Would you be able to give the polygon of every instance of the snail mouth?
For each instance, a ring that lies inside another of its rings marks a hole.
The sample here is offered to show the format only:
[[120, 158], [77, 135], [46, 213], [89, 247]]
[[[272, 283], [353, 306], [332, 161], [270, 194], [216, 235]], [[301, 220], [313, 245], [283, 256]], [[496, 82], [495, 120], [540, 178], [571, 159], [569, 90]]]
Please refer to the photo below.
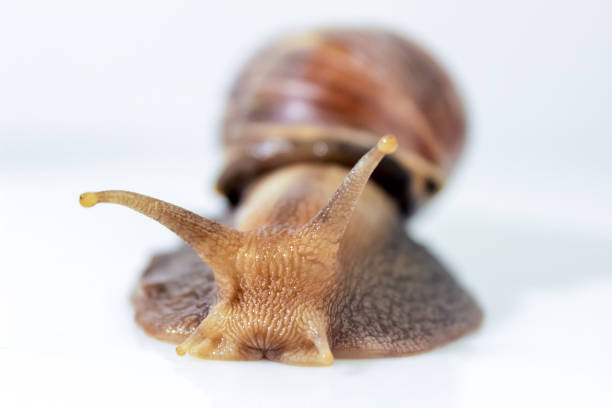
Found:
[[262, 327], [254, 328], [254, 331], [249, 333], [243, 333], [242, 347], [250, 356], [259, 355], [259, 359], [277, 360], [277, 358], [285, 347], [282, 341], [274, 331]]
[[263, 355], [263, 358], [272, 361], [277, 361], [279, 360], [281, 355], [282, 355], [282, 349], [283, 348], [280, 347], [276, 348], [270, 348], [262, 351]]
[[272, 361], [278, 361], [280, 356], [282, 355], [283, 347], [279, 346], [272, 346], [256, 347], [245, 345], [245, 349], [250, 356], [253, 357], [257, 356], [257, 359], [264, 359]]

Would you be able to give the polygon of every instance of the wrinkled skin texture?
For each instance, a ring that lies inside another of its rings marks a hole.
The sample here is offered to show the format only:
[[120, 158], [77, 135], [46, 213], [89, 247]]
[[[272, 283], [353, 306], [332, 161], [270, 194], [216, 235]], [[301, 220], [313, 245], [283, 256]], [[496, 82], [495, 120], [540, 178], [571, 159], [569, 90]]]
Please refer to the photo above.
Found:
[[303, 245], [298, 245], [289, 232], [311, 219], [325, 203], [348, 171], [338, 166], [297, 165], [269, 174], [250, 189], [241, 208], [231, 219], [231, 223], [240, 231], [257, 230], [259, 235], [241, 253], [236, 263], [239, 279], [219, 292], [213, 278], [213, 271], [189, 247], [155, 257], [143, 275], [134, 296], [137, 321], [147, 333], [159, 339], [181, 344], [178, 351], [209, 359], [249, 360], [265, 358], [298, 365], [328, 365], [337, 357], [369, 357], [414, 354], [444, 344], [476, 328], [481, 321], [481, 312], [474, 301], [427, 250], [410, 240], [403, 229], [401, 215], [392, 200], [373, 183], [368, 182], [341, 242], [320, 244], [314, 237], [301, 237]]

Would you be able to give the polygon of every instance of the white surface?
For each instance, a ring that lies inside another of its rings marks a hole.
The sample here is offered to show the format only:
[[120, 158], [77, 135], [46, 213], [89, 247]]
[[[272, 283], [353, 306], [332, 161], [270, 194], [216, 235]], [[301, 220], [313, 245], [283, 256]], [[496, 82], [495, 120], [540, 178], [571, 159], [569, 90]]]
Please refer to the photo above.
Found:
[[[271, 2], [227, 3], [127, 1], [84, 2], [63, 0], [58, 2], [6, 1], [0, 3], [0, 267], [4, 284], [0, 285], [0, 406], [166, 405], [231, 406], [327, 406], [351, 403], [356, 406], [610, 406], [612, 377], [612, 181], [611, 51], [608, 2], [519, 1], [503, 5], [471, 0], [458, 5], [442, 2], [309, 2], [303, 5]], [[470, 147], [448, 190], [412, 226], [415, 235], [432, 246], [481, 301], [487, 316], [481, 331], [439, 350], [416, 357], [380, 360], [338, 361], [331, 368], [305, 369], [270, 363], [218, 363], [176, 357], [173, 347], [145, 337], [134, 325], [128, 296], [151, 252], [171, 247], [177, 242], [165, 229], [125, 209], [109, 206], [86, 210], [77, 207], [78, 192], [107, 188], [125, 188], [153, 195], [205, 213], [220, 213], [224, 202], [209, 191], [221, 165], [216, 144], [216, 129], [226, 88], [243, 59], [263, 40], [284, 30], [333, 22], [372, 23], [410, 33], [424, 41], [454, 73], [469, 104], [472, 128]]]

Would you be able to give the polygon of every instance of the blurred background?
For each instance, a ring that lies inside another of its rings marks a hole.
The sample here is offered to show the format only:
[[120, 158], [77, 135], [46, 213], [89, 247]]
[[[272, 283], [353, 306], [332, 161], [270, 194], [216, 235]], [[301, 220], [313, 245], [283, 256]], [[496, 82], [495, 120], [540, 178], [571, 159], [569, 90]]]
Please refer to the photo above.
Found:
[[[351, 403], [356, 406], [415, 403], [421, 406], [513, 406], [520, 405], [610, 406], [612, 400], [607, 390], [612, 379], [612, 140], [611, 134], [612, 54], [611, 3], [602, 0], [493, 2], [484, 0], [448, 1], [150, 1], [3, 0], [0, 4], [0, 272], [0, 404], [7, 406], [64, 406], [113, 403], [161, 405], [195, 402], [205, 406], [273, 406]], [[454, 79], [466, 103], [470, 127], [467, 149], [446, 190], [409, 224], [412, 234], [432, 248], [481, 301], [487, 317], [481, 331], [439, 350], [411, 358], [338, 362], [327, 370], [311, 370], [266, 363], [213, 363], [175, 357], [173, 347], [146, 338], [133, 323], [129, 293], [152, 252], [174, 247], [178, 240], [162, 227], [127, 210], [111, 206], [87, 211], [77, 205], [79, 192], [119, 187], [151, 195], [206, 214], [222, 214], [226, 204], [211, 188], [222, 166], [219, 126], [228, 87], [244, 62], [258, 47], [277, 36], [300, 30], [332, 25], [373, 26], [395, 30], [420, 42], [437, 57]]]

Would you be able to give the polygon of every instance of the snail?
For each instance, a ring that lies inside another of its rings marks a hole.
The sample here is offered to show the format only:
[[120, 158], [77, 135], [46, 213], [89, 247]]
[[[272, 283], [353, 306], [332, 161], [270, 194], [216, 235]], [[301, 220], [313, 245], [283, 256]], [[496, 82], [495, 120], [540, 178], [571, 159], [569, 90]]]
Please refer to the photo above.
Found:
[[114, 190], [81, 194], [80, 203], [86, 208], [102, 202], [127, 206], [165, 225], [189, 245], [153, 257], [133, 295], [136, 321], [148, 335], [177, 345], [176, 353], [217, 360], [251, 360], [266, 359], [294, 365], [330, 365], [335, 358], [360, 358], [410, 355], [436, 348], [478, 328], [483, 315], [475, 300], [425, 248], [409, 238], [404, 227], [405, 219], [432, 198], [443, 186], [466, 140], [463, 108], [454, 87], [440, 66], [421, 47], [395, 34], [379, 30], [326, 29], [277, 40], [255, 55], [242, 71], [231, 90], [223, 124], [226, 164], [216, 188], [229, 199], [230, 210], [225, 218], [217, 222], [168, 203], [136, 193]]

